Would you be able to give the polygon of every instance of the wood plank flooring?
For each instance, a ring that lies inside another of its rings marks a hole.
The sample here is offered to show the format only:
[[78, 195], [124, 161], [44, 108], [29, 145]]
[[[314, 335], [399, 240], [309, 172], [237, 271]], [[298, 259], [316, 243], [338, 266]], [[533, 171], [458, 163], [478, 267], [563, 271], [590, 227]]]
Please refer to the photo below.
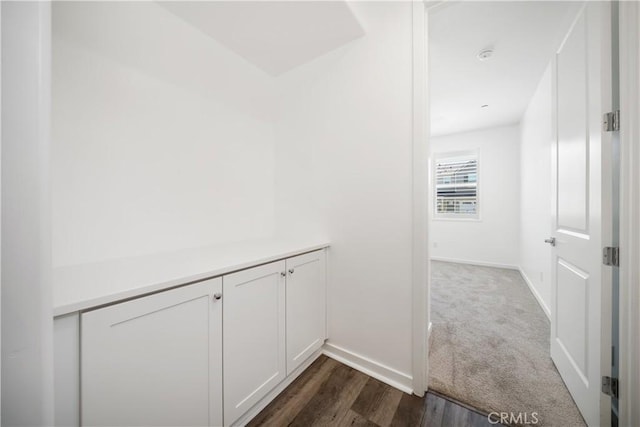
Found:
[[272, 402], [251, 421], [247, 426], [285, 426], [308, 427], [312, 426], [431, 427], [485, 427], [492, 426], [485, 416], [434, 394], [428, 393], [425, 399], [404, 393], [362, 373], [325, 356], [321, 356]]

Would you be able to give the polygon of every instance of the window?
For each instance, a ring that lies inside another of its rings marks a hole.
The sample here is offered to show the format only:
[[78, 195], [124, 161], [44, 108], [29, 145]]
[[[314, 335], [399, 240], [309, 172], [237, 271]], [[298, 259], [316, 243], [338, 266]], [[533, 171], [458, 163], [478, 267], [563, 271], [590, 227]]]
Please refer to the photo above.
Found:
[[477, 219], [479, 211], [478, 200], [478, 158], [477, 153], [446, 153], [435, 157], [435, 218], [464, 218]]

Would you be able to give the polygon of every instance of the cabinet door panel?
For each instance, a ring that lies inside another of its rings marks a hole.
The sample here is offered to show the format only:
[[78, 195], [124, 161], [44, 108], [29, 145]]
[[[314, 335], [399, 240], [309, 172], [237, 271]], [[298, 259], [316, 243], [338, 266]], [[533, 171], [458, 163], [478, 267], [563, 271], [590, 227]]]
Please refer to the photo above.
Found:
[[281, 275], [285, 270], [285, 261], [280, 261], [253, 268], [223, 277], [224, 300], [225, 300], [223, 325], [224, 389], [224, 415], [225, 425], [230, 425], [255, 404], [285, 378], [285, 290], [284, 279]]
[[325, 251], [321, 250], [291, 258], [286, 261], [288, 273], [286, 285], [287, 337], [287, 376], [318, 349], [322, 346], [326, 337], [326, 284]]
[[222, 279], [218, 278], [133, 300], [81, 314], [81, 370], [82, 424], [93, 426], [189, 426], [220, 425], [222, 420], [221, 346], [222, 340], [221, 330], [222, 312], [221, 301], [213, 300], [213, 294], [222, 290]]

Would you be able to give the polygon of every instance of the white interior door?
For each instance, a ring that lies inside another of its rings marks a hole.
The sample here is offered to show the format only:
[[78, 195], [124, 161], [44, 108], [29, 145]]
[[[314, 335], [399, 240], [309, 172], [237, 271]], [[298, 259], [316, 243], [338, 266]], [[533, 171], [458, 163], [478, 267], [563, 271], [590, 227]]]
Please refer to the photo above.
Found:
[[610, 46], [609, 26], [610, 6], [605, 2], [587, 2], [558, 52], [556, 58], [555, 90], [556, 110], [555, 115], [557, 138], [553, 153], [555, 174], [554, 183], [555, 191], [553, 229], [556, 245], [553, 251], [552, 280], [553, 285], [551, 315], [551, 356], [583, 416], [590, 427], [601, 425], [601, 395], [600, 391], [603, 338], [607, 335], [603, 329], [602, 308], [603, 301], [602, 294], [606, 279], [603, 275], [602, 248], [609, 237], [606, 193], [603, 198], [603, 183], [606, 179], [608, 163], [605, 152], [608, 136], [602, 132], [601, 117], [610, 104], [610, 85], [607, 64]]

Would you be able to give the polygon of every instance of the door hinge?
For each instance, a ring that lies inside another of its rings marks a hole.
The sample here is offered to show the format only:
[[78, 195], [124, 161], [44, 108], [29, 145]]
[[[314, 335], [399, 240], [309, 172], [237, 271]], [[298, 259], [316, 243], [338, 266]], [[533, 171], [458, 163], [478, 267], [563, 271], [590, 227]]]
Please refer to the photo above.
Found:
[[620, 110], [615, 110], [617, 111], [605, 113], [603, 116], [603, 127], [604, 131], [609, 132], [614, 132], [620, 130]]
[[603, 264], [609, 266], [619, 266], [619, 247], [604, 247], [603, 250]]
[[617, 399], [619, 397], [618, 392], [618, 386], [619, 386], [617, 378], [613, 378], [606, 376], [602, 376], [602, 393]]

